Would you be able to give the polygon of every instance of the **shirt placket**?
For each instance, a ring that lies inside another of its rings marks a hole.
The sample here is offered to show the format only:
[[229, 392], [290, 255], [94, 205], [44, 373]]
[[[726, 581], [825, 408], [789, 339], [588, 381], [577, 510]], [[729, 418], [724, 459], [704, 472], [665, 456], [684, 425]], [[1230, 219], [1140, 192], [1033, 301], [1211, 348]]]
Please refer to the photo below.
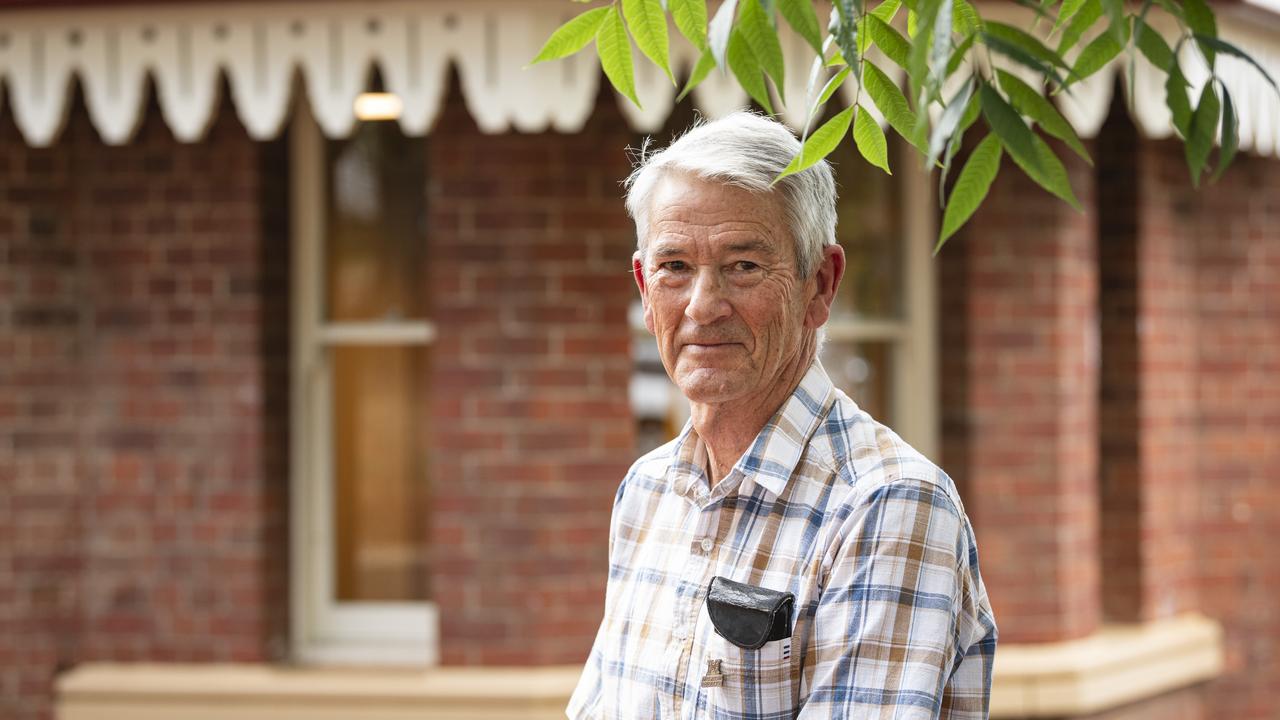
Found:
[[713, 560], [723, 503], [711, 500], [709, 494], [703, 491], [694, 500], [695, 520], [691, 523], [689, 553], [680, 576], [683, 586], [697, 588], [695, 592], [678, 598], [674, 610], [672, 638], [677, 651], [673, 653], [675, 666], [671, 669], [678, 689], [669, 716], [674, 719], [683, 717], [683, 702], [686, 696], [696, 696], [696, 688], [701, 679], [699, 668], [692, 668], [696, 677], [690, 678], [690, 666], [698, 619], [705, 590], [713, 573]]

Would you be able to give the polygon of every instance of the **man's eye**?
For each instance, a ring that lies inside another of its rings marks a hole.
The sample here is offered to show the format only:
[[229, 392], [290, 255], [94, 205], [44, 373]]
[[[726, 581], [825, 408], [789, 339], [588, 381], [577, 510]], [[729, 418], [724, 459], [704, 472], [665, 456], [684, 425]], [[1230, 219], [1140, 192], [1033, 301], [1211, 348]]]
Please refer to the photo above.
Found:
[[688, 269], [688, 265], [683, 261], [668, 261], [661, 264], [659, 268], [674, 272], [682, 272]]
[[741, 272], [753, 272], [759, 269], [759, 267], [756, 263], [749, 261], [739, 261], [734, 264], [734, 269]]

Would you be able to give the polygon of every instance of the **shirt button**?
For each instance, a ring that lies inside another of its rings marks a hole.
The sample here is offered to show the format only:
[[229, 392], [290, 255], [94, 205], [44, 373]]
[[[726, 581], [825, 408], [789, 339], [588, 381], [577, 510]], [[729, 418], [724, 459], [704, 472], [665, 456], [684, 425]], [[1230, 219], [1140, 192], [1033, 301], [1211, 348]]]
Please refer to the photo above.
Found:
[[700, 544], [703, 551], [710, 552], [714, 546], [714, 542], [711, 538], [707, 537], [702, 539]]
[[686, 638], [688, 634], [687, 627], [683, 625], [676, 627], [673, 632], [673, 636], [677, 639], [682, 640]]

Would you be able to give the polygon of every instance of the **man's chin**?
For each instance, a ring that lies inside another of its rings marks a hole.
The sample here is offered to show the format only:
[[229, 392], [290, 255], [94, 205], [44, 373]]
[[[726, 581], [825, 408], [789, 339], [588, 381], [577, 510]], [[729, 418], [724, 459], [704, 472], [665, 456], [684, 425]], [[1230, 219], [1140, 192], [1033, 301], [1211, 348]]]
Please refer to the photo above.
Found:
[[687, 399], [695, 403], [710, 403], [723, 402], [737, 396], [742, 383], [741, 371], [710, 367], [699, 367], [677, 373], [676, 384]]

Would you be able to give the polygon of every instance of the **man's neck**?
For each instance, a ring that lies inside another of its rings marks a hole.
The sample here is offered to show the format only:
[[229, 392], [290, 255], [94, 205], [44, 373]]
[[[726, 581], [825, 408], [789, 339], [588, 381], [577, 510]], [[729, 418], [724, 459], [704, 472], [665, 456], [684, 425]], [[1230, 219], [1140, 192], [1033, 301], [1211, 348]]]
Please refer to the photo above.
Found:
[[691, 423], [707, 449], [709, 482], [712, 487], [727, 475], [737, 461], [747, 450], [763, 428], [797, 387], [812, 363], [815, 355], [813, 347], [807, 343], [780, 375], [768, 392], [733, 402], [709, 404], [695, 403], [691, 404]]

